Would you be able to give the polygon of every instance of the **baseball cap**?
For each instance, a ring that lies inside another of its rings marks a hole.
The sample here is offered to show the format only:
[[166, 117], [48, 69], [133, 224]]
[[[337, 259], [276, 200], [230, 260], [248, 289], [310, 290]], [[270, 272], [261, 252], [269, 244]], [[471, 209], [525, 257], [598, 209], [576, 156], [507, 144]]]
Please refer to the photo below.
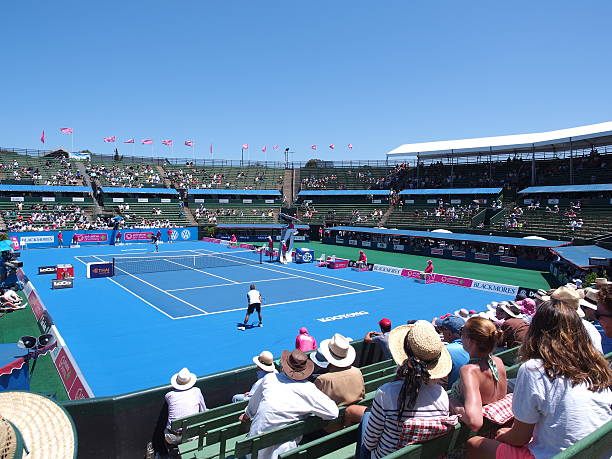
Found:
[[462, 328], [465, 326], [465, 320], [458, 316], [450, 315], [444, 318], [437, 319], [435, 323], [436, 327], [442, 327], [446, 328], [450, 330], [454, 333], [460, 333]]
[[387, 318], [383, 318], [378, 322], [379, 326], [384, 327], [391, 327], [392, 325], [391, 321]]

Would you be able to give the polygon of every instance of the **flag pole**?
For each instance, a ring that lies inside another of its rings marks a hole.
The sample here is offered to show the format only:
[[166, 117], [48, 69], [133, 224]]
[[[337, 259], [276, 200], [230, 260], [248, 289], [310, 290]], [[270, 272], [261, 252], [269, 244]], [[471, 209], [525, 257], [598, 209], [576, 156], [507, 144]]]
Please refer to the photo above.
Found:
[[72, 131], [71, 134], [71, 152], [74, 152], [74, 131]]

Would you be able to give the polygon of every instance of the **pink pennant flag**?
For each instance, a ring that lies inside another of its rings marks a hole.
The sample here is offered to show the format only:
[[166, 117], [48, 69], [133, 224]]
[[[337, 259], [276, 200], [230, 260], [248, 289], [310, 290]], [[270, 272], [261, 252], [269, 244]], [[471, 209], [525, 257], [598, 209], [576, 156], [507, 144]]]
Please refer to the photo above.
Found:
[[335, 144], [331, 144], [330, 143], [329, 148], [333, 150], [335, 148]]
[[263, 146], [261, 150], [262, 152], [266, 152], [267, 151], [267, 147], [265, 146]]
[[185, 146], [192, 147], [193, 147], [193, 141], [189, 140], [187, 140], [184, 142]]
[[126, 143], [135, 143], [135, 139], [134, 138], [130, 138], [132, 139], [129, 139], [123, 142]]
[[44, 145], [45, 141], [45, 132], [46, 131], [42, 130], [42, 134], [41, 135], [40, 140]]
[[278, 150], [279, 148], [279, 146], [278, 145], [274, 145], [273, 148], [273, 150]]
[[313, 150], [317, 150], [317, 145], [312, 145], [311, 148]]
[[153, 144], [153, 140], [149, 139], [143, 139], [141, 143], [144, 144], [149, 145]]
[[349, 149], [352, 149], [353, 147], [353, 145], [349, 143], [348, 146]]
[[71, 128], [62, 128], [61, 127], [60, 132], [66, 134], [71, 134], [73, 133], [73, 129]]
[[173, 144], [173, 140], [162, 140], [161, 143], [166, 146], [172, 146]]
[[249, 145], [247, 144], [243, 144], [242, 147], [242, 149], [248, 149], [249, 147]]
[[111, 137], [106, 137], [104, 138], [104, 142], [108, 143], [112, 143], [116, 142], [116, 137], [114, 136], [109, 136]]

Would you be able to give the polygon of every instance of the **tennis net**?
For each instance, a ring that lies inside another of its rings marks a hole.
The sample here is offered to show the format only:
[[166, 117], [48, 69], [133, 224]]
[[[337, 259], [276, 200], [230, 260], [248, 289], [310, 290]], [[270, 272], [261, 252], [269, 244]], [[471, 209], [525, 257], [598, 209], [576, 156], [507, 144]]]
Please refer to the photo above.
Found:
[[262, 252], [255, 250], [246, 250], [224, 253], [216, 253], [172, 256], [121, 257], [113, 258], [114, 276], [120, 275], [163, 272], [169, 271], [196, 270], [210, 269], [214, 268], [258, 264], [262, 264]]

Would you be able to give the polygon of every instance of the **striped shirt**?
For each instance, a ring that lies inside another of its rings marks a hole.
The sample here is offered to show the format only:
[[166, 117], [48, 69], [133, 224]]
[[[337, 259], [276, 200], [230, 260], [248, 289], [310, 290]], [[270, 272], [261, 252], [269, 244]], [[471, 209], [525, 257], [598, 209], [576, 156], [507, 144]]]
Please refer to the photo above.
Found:
[[383, 385], [378, 390], [372, 405], [370, 417], [366, 429], [363, 441], [367, 449], [372, 451], [372, 458], [380, 458], [393, 452], [398, 449], [402, 423], [407, 417], [417, 417], [422, 418], [444, 416], [449, 416], [449, 401], [447, 393], [442, 386], [433, 382], [422, 386], [414, 406], [404, 410], [399, 423], [397, 419], [398, 409], [397, 399], [403, 383], [402, 381], [395, 381]]

